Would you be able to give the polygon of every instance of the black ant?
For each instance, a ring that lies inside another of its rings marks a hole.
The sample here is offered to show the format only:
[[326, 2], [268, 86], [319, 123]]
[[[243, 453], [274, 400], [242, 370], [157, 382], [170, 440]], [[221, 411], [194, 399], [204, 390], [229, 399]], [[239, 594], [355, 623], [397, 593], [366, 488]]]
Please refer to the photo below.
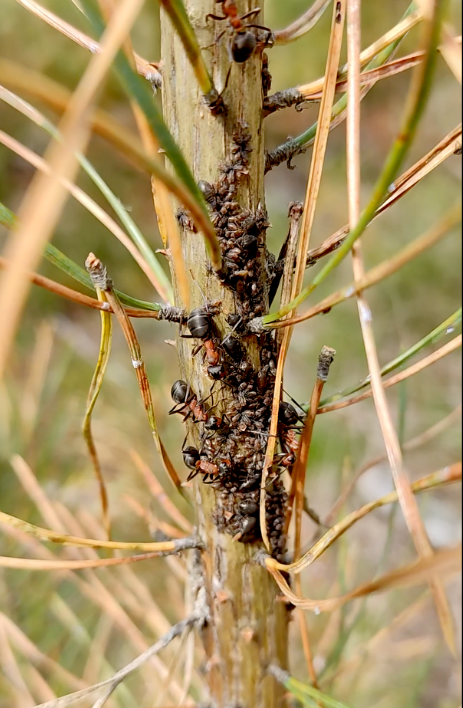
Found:
[[205, 353], [205, 359], [208, 365], [207, 372], [210, 377], [215, 380], [221, 380], [225, 375], [225, 370], [220, 361], [221, 357], [212, 332], [212, 315], [207, 308], [197, 308], [191, 311], [187, 321], [187, 325], [191, 335], [180, 335], [184, 338], [195, 338], [203, 341], [193, 352], [194, 357], [203, 346]]
[[[185, 464], [191, 471], [186, 481], [190, 481], [199, 473], [203, 474], [203, 483], [209, 483], [214, 482], [219, 475], [221, 476], [228, 473], [231, 468], [231, 461], [227, 459], [220, 460], [218, 465], [203, 458], [197, 448], [190, 446], [183, 449], [183, 459]], [[207, 481], [209, 477], [211, 481]]]
[[182, 380], [176, 380], [172, 386], [171, 391], [171, 396], [175, 404], [169, 412], [169, 415], [176, 413], [186, 414], [183, 420], [186, 421], [191, 414], [197, 422], [203, 422], [207, 421], [208, 417], [203, 405], [204, 401], [199, 401], [186, 382]]
[[208, 431], [212, 431], [212, 435], [210, 437], [216, 435], [220, 438], [227, 438], [231, 431], [230, 422], [224, 413], [223, 417], [215, 416], [216, 415], [209, 416], [204, 426]]
[[[223, 16], [219, 16], [212, 14], [206, 15], [206, 20], [210, 18], [219, 21], [228, 20], [230, 25], [231, 33], [228, 45], [228, 49], [231, 61], [238, 63], [244, 63], [251, 57], [257, 45], [257, 38], [255, 33], [250, 30], [250, 28], [256, 28], [269, 32], [265, 44], [266, 46], [273, 34], [269, 28], [254, 24], [243, 24], [243, 20], [249, 19], [256, 16], [260, 13], [260, 8], [256, 8], [241, 16], [238, 15], [238, 11], [235, 0], [216, 0], [216, 2], [222, 4]], [[216, 41], [217, 43], [227, 31], [225, 29], [218, 37]]]
[[278, 465], [290, 469], [295, 463], [299, 447], [299, 440], [297, 435], [301, 430], [297, 423], [303, 423], [302, 417], [297, 412], [295, 408], [292, 404], [285, 402], [281, 402], [279, 410], [279, 435], [282, 452], [275, 460]]

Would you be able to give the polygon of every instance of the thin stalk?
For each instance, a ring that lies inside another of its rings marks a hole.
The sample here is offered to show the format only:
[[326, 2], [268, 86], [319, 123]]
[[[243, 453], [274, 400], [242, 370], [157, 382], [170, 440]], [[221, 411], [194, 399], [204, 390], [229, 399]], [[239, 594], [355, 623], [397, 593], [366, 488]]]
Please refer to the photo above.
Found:
[[[384, 376], [401, 367], [410, 359], [423, 349], [439, 341], [442, 337], [451, 333], [461, 323], [462, 317], [462, 308], [460, 308], [437, 327], [411, 347], [381, 368], [380, 373]], [[320, 408], [345, 398], [366, 388], [371, 382], [371, 377], [367, 376], [360, 384], [347, 388], [340, 392], [324, 399], [320, 403]]]
[[184, 495], [181, 485], [181, 481], [170, 459], [158, 434], [151, 392], [139, 343], [134, 328], [115, 294], [111, 280], [107, 276], [106, 270], [101, 262], [92, 252], [86, 259], [86, 267], [95, 286], [103, 291], [118, 320], [126, 340], [131, 355], [132, 363], [136, 373], [143, 402], [156, 447], [169, 477], [178, 491]]
[[432, 21], [428, 21], [424, 24], [425, 32], [424, 44], [426, 48], [426, 56], [422, 63], [416, 67], [401, 127], [395, 142], [387, 158], [381, 174], [377, 182], [367, 207], [363, 210], [357, 223], [340, 247], [307, 287], [293, 301], [276, 313], [270, 314], [263, 318], [264, 326], [276, 321], [297, 307], [314, 291], [339, 264], [351, 250], [352, 246], [363, 233], [380, 205], [386, 196], [390, 185], [393, 181], [406, 155], [414, 137], [429, 96], [436, 60], [436, 49], [438, 44], [445, 3], [447, 2], [443, 1], [438, 3], [433, 14]]
[[[306, 131], [297, 137], [291, 139], [267, 155], [266, 172], [285, 161], [289, 163], [294, 156], [303, 152], [313, 143], [317, 129], [316, 123]], [[375, 69], [386, 63], [396, 50], [401, 42], [403, 37], [416, 22], [405, 24], [405, 28], [401, 27], [401, 31], [398, 38], [393, 41], [380, 51], [376, 50], [376, 55], [366, 66], [367, 71]], [[347, 106], [347, 94], [334, 104], [332, 115], [331, 130], [338, 126], [344, 120]], [[412, 3], [409, 7], [404, 16], [405, 19], [412, 14], [415, 8], [415, 3]], [[362, 89], [362, 98], [367, 94], [374, 84], [370, 84]]]

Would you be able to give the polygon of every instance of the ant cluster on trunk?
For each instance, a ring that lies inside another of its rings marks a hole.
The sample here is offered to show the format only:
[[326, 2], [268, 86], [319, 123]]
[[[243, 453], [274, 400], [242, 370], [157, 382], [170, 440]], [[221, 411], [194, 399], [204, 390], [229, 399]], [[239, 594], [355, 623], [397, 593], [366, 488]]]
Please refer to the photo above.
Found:
[[[259, 366], [253, 365], [246, 351], [245, 341], [250, 335], [247, 323], [268, 311], [268, 297], [274, 271], [275, 258], [266, 248], [266, 231], [270, 224], [265, 209], [260, 204], [255, 212], [242, 208], [236, 199], [237, 186], [247, 176], [251, 149], [249, 132], [243, 123], [234, 133], [230, 161], [221, 164], [219, 180], [213, 184], [202, 181], [199, 185], [205, 197], [222, 251], [223, 267], [218, 276], [223, 286], [234, 293], [235, 312], [227, 315], [226, 322], [231, 330], [221, 338], [214, 321], [219, 309], [213, 304], [191, 310], [186, 323], [190, 334], [179, 335], [198, 341], [191, 354], [195, 356], [202, 351], [204, 372], [212, 382], [209, 396], [200, 400], [187, 382], [179, 380], [173, 384], [171, 394], [174, 404], [170, 414], [178, 413], [199, 427], [199, 446], [186, 445], [188, 433], [182, 447], [184, 464], [190, 470], [188, 481], [200, 474], [203, 483], [210, 485], [217, 491], [217, 505], [214, 515], [214, 521], [220, 532], [228, 533], [241, 542], [250, 543], [261, 539], [259, 508], [262, 473], [269, 434], [278, 353], [273, 333], [260, 334], [258, 340]], [[275, 457], [266, 491], [266, 523], [273, 556], [282, 559], [286, 553], [285, 518], [288, 497], [281, 476], [284, 471], [290, 472], [297, 455], [300, 417], [292, 404], [283, 401], [280, 406], [278, 433], [280, 451]], [[182, 213], [179, 219], [184, 227], [187, 218]], [[215, 410], [219, 404], [223, 407], [220, 414]]]
[[[197, 446], [187, 445], [188, 432], [182, 447], [184, 464], [190, 470], [188, 481], [200, 475], [202, 481], [216, 490], [217, 504], [212, 518], [219, 530], [244, 543], [259, 541], [262, 537], [259, 515], [262, 473], [269, 436], [278, 353], [274, 333], [260, 333], [254, 346], [258, 354], [251, 360], [247, 345], [257, 336], [250, 331], [249, 323], [268, 312], [271, 283], [275, 276], [275, 258], [266, 248], [266, 231], [270, 225], [265, 207], [260, 203], [254, 211], [243, 208], [238, 201], [238, 187], [248, 177], [251, 136], [246, 124], [242, 121], [233, 133], [229, 159], [219, 166], [219, 178], [214, 184], [202, 180], [198, 183], [206, 201], [222, 252], [222, 270], [216, 274], [222, 286], [233, 293], [234, 311], [225, 318], [230, 330], [221, 336], [214, 320], [219, 311], [209, 304], [191, 311], [186, 322], [190, 334], [179, 335], [197, 340], [192, 356], [202, 351], [204, 373], [211, 381], [210, 394], [202, 400], [186, 381], [178, 380], [172, 386], [171, 395], [175, 405], [169, 413], [180, 413], [185, 421], [198, 426]], [[277, 434], [280, 450], [275, 456], [266, 489], [266, 526], [273, 556], [283, 560], [286, 552], [285, 521], [288, 497], [281, 475], [291, 469], [297, 456], [299, 415], [292, 404], [281, 402]], [[221, 3], [225, 17], [216, 19], [229, 19], [230, 51], [234, 61], [246, 61], [241, 53], [237, 59], [238, 43], [246, 40], [252, 55], [256, 42], [255, 32], [263, 27], [243, 23], [257, 12], [238, 18], [234, 2], [226, 0]], [[176, 217], [185, 232], [195, 230], [188, 215], [181, 209]], [[269, 72], [265, 61], [263, 68]]]

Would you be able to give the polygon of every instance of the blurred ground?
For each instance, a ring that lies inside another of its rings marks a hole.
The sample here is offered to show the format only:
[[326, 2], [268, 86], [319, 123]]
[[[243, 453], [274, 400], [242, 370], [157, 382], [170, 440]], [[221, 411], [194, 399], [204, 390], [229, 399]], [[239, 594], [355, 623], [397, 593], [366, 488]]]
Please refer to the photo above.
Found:
[[[91, 468], [80, 431], [89, 386], [98, 351], [99, 316], [32, 288], [7, 382], [0, 392], [0, 495], [2, 510], [27, 519], [31, 508], [10, 466], [11, 455], [20, 454], [37, 474], [46, 492], [74, 510], [84, 507], [98, 515], [98, 500]], [[363, 657], [362, 646], [420, 593], [397, 592], [348, 609], [344, 617], [309, 618], [320, 669], [324, 668], [323, 647], [338, 621], [347, 633], [343, 667], [325, 666], [326, 677], [336, 681], [336, 694], [357, 708], [388, 707], [455, 708], [460, 704], [459, 676], [441, 643], [429, 597], [412, 619]], [[460, 242], [455, 233], [368, 294], [382, 365], [398, 355], [456, 311], [460, 300]], [[146, 538], [146, 528], [127, 505], [126, 494], [146, 503], [146, 493], [129, 452], [134, 447], [153, 468], [158, 466], [123, 337], [116, 332], [107, 377], [94, 417], [95, 435], [109, 489], [116, 538]], [[318, 419], [307, 481], [311, 504], [323, 518], [338, 495], [340, 480], [385, 451], [371, 400]], [[297, 328], [288, 361], [285, 388], [300, 401], [307, 400], [313, 384], [317, 355], [323, 343], [338, 350], [326, 393], [334, 393], [365, 377], [367, 370], [354, 300]], [[460, 157], [451, 158], [368, 229], [363, 241], [366, 265], [372, 267], [426, 230], [457, 200], [460, 189]], [[0, 55], [47, 74], [73, 89], [89, 59], [86, 52], [33, 17], [13, 0], [0, 0]], [[376, 574], [391, 524], [388, 509], [365, 519], [338, 548], [312, 568], [303, 588], [312, 596], [334, 595], [344, 583], [347, 589]], [[460, 367], [457, 353], [387, 393], [404, 441], [416, 436], [452, 412], [460, 401]], [[116, 241], [74, 201], [69, 200], [52, 242], [81, 265], [91, 249], [105, 262], [118, 288], [143, 299], [157, 299], [146, 279]], [[362, 105], [362, 191], [366, 201], [399, 125], [410, 76], [406, 73], [376, 85]], [[168, 418], [170, 383], [177, 378], [176, 360], [163, 341], [174, 337], [171, 325], [139, 320], [136, 325], [153, 390], [160, 431], [168, 449], [180, 467], [181, 423]], [[152, 210], [149, 181], [112, 152], [101, 139], [93, 138], [88, 157], [127, 207], [154, 248], [162, 247]], [[271, 50], [270, 63], [274, 91], [310, 81], [323, 74], [330, 17], [329, 11], [316, 28], [299, 42]], [[345, 128], [341, 125], [330, 138], [312, 245], [316, 245], [347, 221], [345, 154]], [[460, 98], [454, 79], [440, 58], [432, 96], [406, 167], [432, 148], [461, 118]], [[0, 608], [20, 621], [26, 633], [39, 635], [45, 626], [49, 578], [39, 575], [31, 599], [24, 574], [8, 571], [0, 575]], [[293, 161], [297, 169], [289, 172], [283, 164], [267, 176], [267, 205], [273, 227], [269, 233], [269, 249], [276, 253], [287, 230], [287, 202], [304, 199], [310, 151]], [[422, 496], [419, 502], [435, 547], [453, 545], [459, 538], [460, 500], [453, 488]], [[461, 459], [458, 418], [441, 436], [405, 457], [410, 476], [415, 479]], [[33, 173], [30, 167], [0, 145], [0, 201], [16, 211]], [[406, 8], [405, 1], [381, 3], [364, 0], [362, 46], [366, 46], [399, 20]], [[266, 140], [269, 150], [306, 129], [316, 118], [317, 106], [298, 112], [291, 110], [275, 114], [266, 122]], [[159, 59], [158, 4], [147, 1], [132, 38], [138, 52], [152, 62]], [[47, 143], [45, 134], [11, 109], [0, 104], [0, 127], [41, 154]], [[387, 463], [377, 465], [361, 478], [347, 506], [352, 510], [392, 489]], [[307, 9], [307, 0], [267, 0], [265, 23], [279, 29]], [[413, 557], [412, 546], [398, 512], [383, 568], [398, 566]], [[133, 128], [131, 112], [114, 78], [110, 80], [101, 102], [121, 123]], [[83, 30], [86, 26], [72, 3], [57, 1], [42, 3]], [[320, 298], [352, 279], [348, 260], [320, 289]], [[102, 198], [83, 174], [78, 183], [100, 204]], [[150, 579], [154, 592], [172, 591], [172, 583]], [[456, 581], [449, 588], [454, 609], [459, 604], [460, 587]], [[303, 659], [294, 657], [293, 672], [305, 680]], [[45, 640], [56, 653], [64, 639], [58, 635]], [[416, 45], [414, 33], [401, 50], [404, 54]], [[451, 11], [459, 22], [460, 3], [454, 0]], [[57, 278], [51, 266], [44, 264], [40, 272]], [[3, 696], [0, 683], [0, 708], [10, 708]], [[307, 542], [315, 530], [309, 523], [306, 532]], [[0, 227], [2, 244], [7, 233]]]

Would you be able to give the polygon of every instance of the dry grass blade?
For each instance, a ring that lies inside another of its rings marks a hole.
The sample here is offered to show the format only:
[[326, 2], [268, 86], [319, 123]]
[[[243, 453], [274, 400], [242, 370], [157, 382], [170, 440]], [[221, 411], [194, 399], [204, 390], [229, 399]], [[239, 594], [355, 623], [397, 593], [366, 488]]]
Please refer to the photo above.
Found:
[[31, 705], [34, 701], [27, 684], [23, 676], [17, 660], [10, 646], [9, 640], [2, 623], [0, 626], [0, 659], [3, 674], [11, 684], [14, 689], [14, 693], [16, 700], [16, 704], [22, 708]]
[[461, 38], [454, 37], [452, 30], [448, 26], [444, 25], [443, 32], [443, 43], [440, 49], [443, 57], [449, 68], [460, 85], [462, 84], [462, 51]]
[[310, 8], [298, 19], [283, 30], [278, 30], [274, 32], [275, 38], [275, 44], [286, 44], [296, 40], [311, 30], [323, 15], [331, 0], [315, 0]]
[[[60, 184], [81, 204], [96, 218], [120, 241], [137, 263], [153, 286], [164, 299], [168, 299], [165, 289], [159, 282], [153, 270], [123, 229], [111, 218], [107, 212], [103, 209], [81, 189], [66, 179], [60, 179]], [[36, 168], [46, 175], [51, 175], [50, 167], [47, 162], [42, 159], [32, 151], [0, 130], [0, 142], [2, 143]]]
[[[424, 370], [444, 357], [461, 347], [462, 343], [462, 336], [461, 334], [433, 353], [426, 357], [399, 373], [391, 377], [382, 383], [384, 389], [389, 388]], [[344, 408], [364, 400], [374, 395], [372, 389], [364, 393], [346, 400], [319, 408], [318, 414], [326, 413]]]
[[[365, 65], [384, 49], [405, 35], [422, 21], [423, 15], [421, 11], [417, 10], [402, 19], [399, 23], [366, 49], [360, 53], [360, 62], [361, 66]], [[347, 73], [348, 67], [347, 65], [341, 68], [341, 73]]]
[[[175, 270], [182, 302], [188, 311], [190, 297], [186, 271], [178, 226], [173, 213], [173, 206], [170, 200], [168, 191], [163, 183], [153, 173], [151, 181], [153, 201], [159, 229], [165, 247], [169, 242], [172, 256], [172, 260]], [[164, 169], [164, 159], [160, 152], [160, 144], [150, 127], [147, 119], [137, 102], [131, 97], [130, 103], [145, 150], [153, 162], [157, 163]], [[130, 37], [127, 37], [124, 46], [125, 53], [131, 65], [135, 62]], [[111, 1], [111, 14], [116, 6]]]
[[[105, 532], [108, 540], [110, 539], [110, 523], [108, 496], [106, 487], [92, 431], [91, 423], [92, 413], [102, 386], [110, 355], [112, 339], [112, 317], [108, 312], [100, 311], [101, 323], [101, 327], [100, 344], [98, 358], [95, 370], [92, 379], [87, 400], [87, 408], [82, 429], [83, 435], [86, 442], [97, 480], [99, 488], [102, 512], [102, 519]], [[99, 301], [107, 303], [106, 294], [99, 289], [96, 290]]]
[[[399, 497], [396, 490], [368, 504], [344, 517], [339, 523], [335, 525], [299, 559], [290, 564], [283, 564], [273, 559], [266, 558], [267, 567], [287, 572], [300, 573], [317, 559], [339, 538], [355, 524], [373, 511], [386, 505], [396, 503]], [[445, 486], [460, 481], [462, 476], [462, 463], [458, 462], [412, 483], [412, 490], [414, 494]]]
[[[345, 15], [345, 0], [334, 5], [332, 25], [326, 70], [327, 79], [320, 108], [318, 126], [308, 180], [303, 214], [300, 227], [301, 231], [299, 241], [295, 272], [292, 284], [291, 299], [298, 295], [302, 286], [311, 231], [320, 186], [326, 147], [330, 129], [331, 113], [335, 91], [335, 87], [341, 49]], [[272, 407], [272, 415], [269, 434], [269, 438], [263, 468], [261, 484], [260, 513], [260, 522], [265, 545], [269, 549], [269, 543], [266, 528], [266, 514], [265, 509], [266, 493], [265, 489], [269, 470], [273, 462], [275, 448], [283, 371], [285, 361], [291, 338], [290, 327], [283, 336], [279, 353]]]
[[[110, 590], [98, 579], [94, 573], [84, 568], [85, 580], [71, 570], [59, 570], [76, 587], [79, 593], [97, 607], [99, 611], [113, 618], [114, 624], [137, 653], [147, 650], [148, 645], [143, 635], [122, 605], [120, 596], [112, 584]], [[57, 528], [64, 528], [63, 522], [51, 504], [38, 485], [36, 480], [26, 465], [18, 460], [14, 470], [19, 473], [21, 482], [43, 516], [49, 519], [49, 523]], [[54, 559], [54, 555], [31, 537], [10, 526], [5, 526], [5, 532], [16, 541], [23, 544], [30, 553], [31, 549], [35, 554], [41, 556], [45, 554], [47, 558]], [[80, 624], [79, 620], [69, 607], [63, 602], [59, 596], [55, 595], [51, 607], [62, 623], [73, 633]], [[155, 668], [159, 675], [164, 678], [167, 674], [167, 669], [158, 658], [154, 656], [151, 666]], [[80, 529], [74, 516], [66, 512], [65, 516], [66, 526], [80, 533]], [[181, 689], [176, 683], [172, 682], [173, 693], [177, 700], [181, 694]], [[106, 574], [103, 578], [107, 584], [112, 576]], [[125, 569], [130, 571], [129, 566], [125, 565]]]
[[[161, 162], [151, 158], [136, 135], [124, 128], [104, 111], [97, 109], [89, 120], [95, 132], [99, 134], [120, 150], [129, 160], [139, 168], [153, 174], [179, 201], [190, 213], [199, 230], [203, 232], [212, 260], [217, 266], [220, 259], [220, 252], [213, 227], [204, 209], [192, 195], [189, 189], [170, 172], [163, 168]], [[36, 72], [22, 69], [16, 64], [0, 59], [0, 77], [4, 83], [21, 89], [38, 97], [56, 110], [63, 112], [67, 107], [70, 100], [70, 93], [60, 85], [41, 75]]]
[[[45, 289], [55, 294], [87, 307], [101, 311], [105, 311], [114, 313], [109, 303], [97, 300], [65, 286], [50, 279], [35, 273], [29, 273], [27, 277], [36, 285]], [[126, 307], [125, 310], [129, 317], [140, 318], [150, 318], [159, 319], [159, 312]], [[0, 256], [0, 269], [8, 268], [10, 264], [7, 260]]]
[[158, 434], [153, 404], [149, 382], [147, 377], [139, 343], [133, 327], [113, 288], [112, 283], [106, 274], [106, 270], [98, 258], [94, 254], [90, 254], [86, 261], [86, 267], [95, 286], [105, 292], [106, 297], [112, 308], [118, 320], [127, 342], [131, 356], [133, 366], [135, 370], [148, 420], [155, 444], [160, 456], [167, 474], [179, 492], [184, 496], [181, 481], [170, 459]]
[[2, 335], [0, 339], [0, 380], [3, 373], [29, 287], [27, 272], [34, 268], [58, 220], [66, 198], [66, 191], [61, 182], [62, 178], [72, 180], [77, 171], [76, 153], [84, 149], [90, 135], [88, 118], [91, 112], [91, 107], [120, 45], [129, 31], [143, 4], [143, 0], [122, 0], [118, 9], [103, 38], [101, 53], [93, 56], [64, 116], [60, 126], [63, 142], [59, 144], [53, 143], [46, 152], [46, 159], [50, 167], [50, 175], [36, 175], [23, 201], [19, 214], [20, 225], [16, 234], [8, 240], [5, 257], [12, 262], [11, 268], [4, 274], [0, 283], [0, 301], [2, 309]]
[[423, 558], [384, 575], [376, 580], [361, 585], [352, 591], [339, 597], [320, 600], [314, 600], [297, 596], [292, 591], [282, 574], [277, 570], [269, 569], [283, 593], [296, 607], [314, 612], [318, 614], [322, 612], [331, 612], [341, 607], [350, 601], [376, 593], [383, 592], [396, 588], [410, 587], [430, 582], [437, 578], [449, 577], [458, 573], [461, 568], [461, 544], [456, 547], [437, 551], [434, 555]]
[[[71, 91], [56, 81], [29, 67], [25, 67], [2, 57], [0, 61], [0, 81], [3, 85], [20, 93], [25, 93], [37, 99], [53, 110], [61, 114], [65, 112], [72, 97]], [[140, 169], [146, 169], [146, 160], [142, 158], [143, 147], [136, 133], [128, 130], [114, 119], [109, 113], [100, 108], [96, 108], [90, 119], [92, 131], [103, 138], [133, 164]]]
[[[383, 454], [368, 461], [355, 473], [342, 490], [338, 498], [323, 521], [327, 527], [331, 525], [342, 508], [361, 476], [374, 467], [387, 460], [387, 455]], [[408, 451], [415, 450], [433, 439], [453, 424], [461, 416], [462, 406], [460, 405], [447, 416], [420, 434], [404, 443], [403, 450]]]
[[[15, 0], [20, 4], [36, 16], [43, 20], [52, 27], [82, 47], [93, 53], [101, 52], [101, 46], [97, 41], [78, 30], [72, 25], [63, 20], [56, 15], [33, 0]], [[162, 78], [161, 74], [154, 64], [148, 62], [140, 56], [136, 55], [136, 63], [138, 72], [157, 87], [162, 86]]]
[[131, 449], [130, 454], [137, 468], [142, 475], [153, 496], [158, 502], [165, 513], [167, 513], [173, 522], [186, 532], [191, 533], [192, 529], [192, 525], [183, 515], [176, 506], [169, 498], [148, 464], [144, 461], [136, 450]]
[[77, 690], [84, 688], [86, 684], [84, 681], [65, 669], [56, 661], [40, 651], [37, 647], [11, 619], [4, 614], [0, 613], [0, 619], [9, 638], [16, 651], [20, 652], [27, 661], [38, 667], [42, 668], [48, 675], [55, 676], [65, 685], [69, 685], [72, 689]]
[[[423, 60], [425, 53], [422, 49], [384, 64], [377, 68], [365, 71], [360, 74], [360, 82], [362, 86], [375, 81], [390, 77], [414, 67]], [[316, 100], [321, 97], [321, 93], [326, 78], [322, 77], [307, 84], [298, 85], [297, 90], [303, 98]], [[346, 77], [347, 67], [343, 67], [339, 73], [336, 88], [336, 92], [347, 91], [347, 86]], [[461, 51], [462, 36], [452, 38], [455, 46]], [[442, 53], [446, 45], [445, 44], [438, 46], [438, 50]]]
[[122, 565], [152, 559], [159, 556], [159, 552], [151, 552], [123, 558], [91, 559], [69, 560], [51, 560], [29, 559], [0, 556], [0, 567], [12, 569], [16, 569], [28, 571], [43, 571], [80, 570]]
[[353, 282], [346, 287], [328, 296], [304, 313], [279, 322], [274, 322], [269, 326], [273, 328], [288, 327], [326, 312], [334, 306], [355, 296], [357, 292], [366, 290], [399, 270], [406, 264], [410, 262], [428, 248], [434, 245], [461, 221], [461, 206], [458, 205], [447, 213], [442, 219], [427, 232], [418, 238], [394, 256], [368, 271], [357, 282]]
[[[152, 281], [162, 298], [167, 302], [172, 302], [173, 296], [171, 283], [142, 233], [128, 211], [86, 157], [82, 154], [78, 154], [79, 163], [115, 212], [132, 240], [150, 268], [153, 276]], [[19, 98], [13, 93], [0, 86], [0, 98], [39, 126], [59, 142], [62, 138], [53, 124], [39, 111], [24, 100]], [[48, 250], [51, 245], [47, 244]]]
[[[352, 246], [352, 258], [360, 324], [367, 359], [372, 392], [376, 411], [393, 477], [403, 514], [417, 551], [422, 559], [432, 556], [433, 550], [406, 472], [404, 467], [402, 452], [389, 407], [382, 380], [381, 370], [373, 328], [371, 311], [368, 302], [358, 286], [365, 274], [361, 243], [358, 239]], [[360, 47], [360, 0], [349, 0], [348, 19], [348, 97], [347, 120], [347, 152], [349, 221], [351, 232], [361, 219], [360, 198]], [[441, 581], [436, 577], [431, 580], [431, 588], [445, 639], [451, 651], [455, 654], [455, 648], [450, 610]], [[434, 16], [433, 11], [425, 23], [424, 37], [432, 36]], [[417, 95], [422, 90], [421, 85], [426, 79], [417, 76], [413, 90]], [[410, 106], [416, 101], [411, 93]], [[433, 50], [431, 45], [428, 52]]]
[[177, 636], [181, 636], [186, 629], [203, 619], [199, 612], [195, 612], [188, 618], [172, 626], [168, 633], [152, 646], [122, 669], [112, 677], [87, 688], [64, 697], [38, 705], [34, 708], [63, 708], [101, 689], [108, 688], [107, 698], [111, 694], [118, 684], [134, 671], [141, 667], [143, 664], [173, 641]]
[[[378, 208], [372, 221], [394, 204], [412, 188], [446, 159], [454, 154], [460, 145], [462, 129], [460, 125], [454, 129], [428, 153], [398, 178], [391, 187], [390, 195], [384, 203]], [[329, 237], [319, 246], [309, 251], [307, 264], [311, 265], [321, 258], [335, 250], [348, 234], [350, 229], [348, 223]]]
[[346, 6], [346, 0], [334, 5], [331, 34], [325, 76], [325, 84], [319, 114], [318, 125], [310, 167], [301, 226], [301, 233], [291, 296], [292, 300], [299, 295], [303, 281], [312, 228], [321, 181], [325, 155], [330, 129], [331, 115], [335, 92], [336, 80], [342, 43]]
[[57, 532], [47, 529], [39, 527], [28, 522], [0, 511], [0, 523], [20, 530], [29, 535], [42, 541], [51, 542], [67, 546], [71, 546], [85, 548], [115, 550], [155, 551], [161, 553], [178, 552], [183, 549], [198, 547], [198, 542], [193, 538], [180, 539], [173, 541], [157, 542], [139, 542], [105, 541], [97, 539], [85, 538], [81, 538]]

